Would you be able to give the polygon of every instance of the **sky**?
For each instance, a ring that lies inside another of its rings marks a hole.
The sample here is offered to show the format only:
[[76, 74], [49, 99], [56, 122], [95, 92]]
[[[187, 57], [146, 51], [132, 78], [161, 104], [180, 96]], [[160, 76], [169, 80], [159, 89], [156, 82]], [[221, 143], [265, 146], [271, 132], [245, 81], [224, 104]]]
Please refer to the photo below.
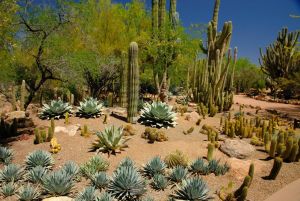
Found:
[[[300, 30], [300, 18], [290, 18], [290, 14], [300, 15], [300, 0], [221, 0], [221, 3], [219, 17], [219, 29], [221, 29], [224, 22], [227, 21], [232, 21], [233, 25], [233, 31], [231, 47], [238, 47], [239, 57], [248, 57], [253, 63], [258, 64], [258, 59], [260, 55], [259, 48], [265, 48], [275, 40], [276, 40], [278, 32], [284, 27], [288, 27], [289, 31]], [[205, 23], [207, 24], [211, 19], [214, 5], [214, 0], [177, 0], [177, 12], [179, 12], [181, 22], [185, 27], [189, 27], [190, 24]], [[122, 3], [130, 2], [130, 0], [113, 0], [113, 2]], [[151, 0], [146, 0], [147, 9], [151, 9]]]

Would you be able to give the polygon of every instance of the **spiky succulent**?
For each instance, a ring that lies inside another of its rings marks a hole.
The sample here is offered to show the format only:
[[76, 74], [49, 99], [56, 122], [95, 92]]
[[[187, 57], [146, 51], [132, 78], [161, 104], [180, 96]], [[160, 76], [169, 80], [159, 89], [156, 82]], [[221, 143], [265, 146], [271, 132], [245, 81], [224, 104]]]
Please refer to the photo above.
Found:
[[146, 103], [145, 102], [144, 107], [141, 111], [141, 115], [139, 119], [139, 123], [149, 126], [159, 128], [166, 127], [164, 128], [174, 127], [176, 124], [176, 115], [177, 114], [172, 111], [172, 107], [166, 104], [167, 103], [157, 102], [153, 102], [152, 104]]
[[114, 173], [113, 178], [111, 182], [108, 187], [108, 192], [112, 194], [116, 199], [120, 200], [133, 201], [139, 199], [146, 191], [146, 183], [145, 181], [137, 171], [135, 168], [131, 167], [121, 167], [119, 170]]
[[129, 146], [125, 143], [130, 139], [124, 136], [122, 127], [117, 128], [113, 126], [112, 127], [108, 127], [102, 132], [97, 132], [96, 134], [98, 138], [93, 144], [92, 150], [98, 150], [98, 151], [107, 153], [116, 154], [117, 151], [123, 151], [125, 147], [126, 148]]
[[50, 153], [42, 150], [37, 150], [33, 152], [26, 156], [25, 164], [27, 169], [31, 169], [38, 166], [44, 167], [48, 169], [51, 169], [54, 164], [54, 160]]
[[43, 187], [49, 194], [57, 196], [63, 196], [69, 194], [72, 189], [74, 185], [74, 182], [71, 177], [67, 172], [61, 169], [60, 170], [52, 172], [44, 177], [43, 180]]
[[14, 195], [17, 189], [17, 187], [15, 183], [13, 182], [9, 182], [11, 183], [3, 184], [1, 189], [1, 193], [4, 197], [8, 197]]
[[27, 175], [26, 176], [27, 180], [35, 184], [36, 183], [42, 183], [43, 178], [47, 173], [47, 169], [45, 167], [39, 166], [37, 166], [29, 170]]
[[167, 187], [169, 183], [167, 179], [164, 175], [160, 174], [155, 174], [153, 177], [153, 182], [152, 180], [151, 186], [156, 190], [165, 190]]
[[198, 174], [205, 175], [209, 174], [209, 170], [208, 166], [202, 158], [199, 158], [195, 160], [190, 166], [190, 171], [194, 174]]
[[148, 196], [148, 197], [143, 198], [142, 201], [154, 201], [154, 199], [153, 198]]
[[224, 165], [220, 164], [220, 160], [216, 160], [214, 159], [210, 161], [209, 160], [208, 168], [210, 172], [215, 174], [216, 176], [223, 175], [227, 172], [229, 171], [230, 167], [226, 162]]
[[121, 167], [134, 167], [135, 165], [133, 160], [128, 157], [127, 157], [121, 161], [118, 166], [118, 168]]
[[152, 177], [157, 174], [164, 174], [164, 172], [167, 166], [166, 165], [164, 161], [158, 156], [157, 156], [153, 158], [143, 167], [143, 171], [144, 175], [149, 176], [147, 177]]
[[181, 166], [176, 166], [172, 171], [169, 177], [171, 181], [176, 182], [176, 183], [180, 182], [186, 178], [188, 171], [187, 169]]
[[0, 164], [3, 163], [6, 165], [10, 163], [12, 160], [13, 156], [13, 152], [12, 150], [5, 147], [0, 146]]
[[69, 113], [70, 115], [72, 108], [73, 107], [68, 104], [70, 103], [66, 103], [61, 100], [52, 100], [48, 106], [48, 104], [44, 104], [42, 109], [40, 113], [39, 112], [39, 117], [42, 119], [49, 119], [54, 118], [58, 119], [62, 117], [67, 113]]
[[206, 183], [200, 178], [192, 178], [190, 179], [184, 180], [182, 181], [182, 185], [178, 186], [178, 187], [177, 191], [176, 189], [173, 195], [171, 195], [172, 198], [179, 201], [185, 200], [192, 201], [204, 201], [211, 200], [212, 198], [209, 194], [209, 189]]
[[79, 193], [75, 199], [75, 201], [96, 201], [97, 199], [96, 193], [96, 189], [94, 187], [88, 186], [90, 187], [86, 187], [83, 191]]
[[91, 178], [91, 181], [93, 185], [94, 186], [99, 189], [101, 190], [107, 187], [109, 183], [109, 179], [108, 175], [104, 172], [99, 172], [95, 173]]
[[38, 188], [34, 188], [33, 186], [28, 183], [26, 186], [21, 187], [17, 193], [17, 197], [19, 198], [19, 201], [31, 201], [36, 200], [38, 199], [40, 195], [40, 190], [39, 192]]
[[79, 172], [79, 167], [76, 163], [72, 161], [69, 161], [65, 163], [62, 167], [62, 171], [65, 171], [69, 177], [70, 176], [72, 178], [74, 178]]
[[102, 195], [101, 194], [99, 198], [97, 198], [97, 201], [115, 201], [115, 199], [111, 196], [112, 195], [106, 192], [105, 191]]
[[178, 150], [174, 151], [176, 152], [173, 152], [166, 156], [164, 160], [168, 167], [171, 168], [175, 167], [179, 165], [185, 167], [189, 166], [188, 165], [189, 160], [187, 156], [182, 152]]
[[76, 109], [78, 109], [77, 116], [87, 118], [91, 118], [91, 117], [95, 118], [100, 116], [101, 112], [101, 110], [103, 106], [97, 99], [90, 97], [81, 102], [80, 101], [80, 106]]
[[109, 162], [105, 159], [97, 155], [95, 155], [88, 161], [80, 167], [80, 170], [83, 175], [88, 178], [90, 178], [94, 175], [99, 172], [106, 171], [107, 171], [109, 166]]
[[24, 173], [23, 168], [22, 168], [18, 165], [14, 164], [10, 164], [6, 166], [5, 166], [3, 170], [0, 171], [0, 181], [5, 183], [14, 182], [21, 180]]

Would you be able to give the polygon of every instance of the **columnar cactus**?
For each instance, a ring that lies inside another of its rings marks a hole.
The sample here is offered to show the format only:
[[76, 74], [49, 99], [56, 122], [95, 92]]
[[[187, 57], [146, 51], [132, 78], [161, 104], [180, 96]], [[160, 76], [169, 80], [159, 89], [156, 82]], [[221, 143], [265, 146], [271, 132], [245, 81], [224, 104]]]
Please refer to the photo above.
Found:
[[26, 86], [25, 80], [23, 80], [21, 85], [20, 94], [20, 107], [21, 111], [23, 111], [26, 109], [24, 108], [25, 102], [25, 98], [26, 88], [25, 84]]
[[152, 32], [154, 39], [157, 35], [158, 29], [158, 15], [159, 17], [158, 6], [159, 0], [152, 0]]
[[131, 42], [128, 55], [129, 56], [128, 75], [128, 89], [127, 96], [128, 100], [127, 115], [127, 121], [130, 123], [135, 123], [137, 119], [138, 108], [139, 92], [139, 75], [138, 54], [138, 44], [135, 42]]
[[126, 55], [123, 51], [121, 60], [120, 79], [120, 107], [126, 107], [127, 105], [127, 83], [128, 77], [127, 79], [128, 72], [127, 63], [125, 57], [126, 59]]
[[176, 6], [177, 2], [176, 1], [178, 0], [170, 0], [170, 4], [169, 19], [171, 24], [174, 28], [177, 24], [177, 19]]
[[16, 110], [17, 109], [17, 105], [15, 104], [17, 104], [16, 97], [16, 87], [14, 86], [12, 86], [12, 90], [11, 95], [12, 99], [11, 97], [12, 102], [13, 110]]
[[268, 175], [267, 179], [274, 180], [275, 180], [282, 166], [283, 161], [282, 158], [278, 157], [277, 156], [274, 160], [274, 163], [271, 171], [269, 177]]

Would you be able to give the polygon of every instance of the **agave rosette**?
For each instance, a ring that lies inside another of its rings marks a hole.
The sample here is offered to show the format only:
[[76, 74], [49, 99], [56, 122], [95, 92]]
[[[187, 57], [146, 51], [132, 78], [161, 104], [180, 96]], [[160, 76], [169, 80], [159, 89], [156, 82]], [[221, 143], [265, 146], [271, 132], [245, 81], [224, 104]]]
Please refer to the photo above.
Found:
[[101, 114], [101, 110], [103, 106], [97, 99], [90, 97], [81, 102], [80, 101], [80, 106], [76, 109], [78, 109], [77, 116], [82, 117], [88, 118], [92, 117], [95, 118], [100, 116]]
[[174, 127], [176, 124], [176, 119], [177, 119], [176, 115], [177, 114], [172, 111], [172, 106], [167, 105], [166, 103], [158, 102], [154, 102], [150, 104], [149, 103], [145, 103], [143, 108], [141, 111], [141, 115], [139, 119], [139, 122], [144, 125], [159, 128], [166, 127], [164, 128]]
[[39, 117], [42, 119], [49, 119], [54, 118], [58, 119], [62, 117], [67, 113], [71, 114], [72, 106], [69, 105], [69, 103], [64, 102], [61, 100], [53, 100], [49, 103], [51, 104], [44, 104], [42, 109], [40, 113], [39, 112]]

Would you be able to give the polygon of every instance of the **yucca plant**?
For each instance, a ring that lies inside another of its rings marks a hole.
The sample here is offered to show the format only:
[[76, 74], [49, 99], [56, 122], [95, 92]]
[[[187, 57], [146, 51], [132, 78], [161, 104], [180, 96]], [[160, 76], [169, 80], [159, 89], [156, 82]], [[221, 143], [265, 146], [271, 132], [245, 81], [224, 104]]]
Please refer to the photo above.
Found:
[[90, 187], [86, 187], [83, 191], [79, 193], [75, 199], [75, 201], [96, 201], [97, 199], [96, 193], [96, 189], [94, 187], [88, 186]]
[[37, 166], [29, 170], [27, 175], [26, 176], [27, 180], [35, 184], [38, 183], [42, 183], [43, 178], [47, 173], [47, 169], [45, 167], [39, 166]]
[[53, 118], [58, 119], [65, 116], [63, 115], [67, 114], [65, 113], [71, 114], [72, 106], [69, 105], [69, 103], [65, 103], [61, 100], [52, 100], [48, 106], [48, 104], [44, 104], [42, 109], [40, 113], [39, 112], [39, 117], [42, 119], [49, 119]]
[[97, 99], [90, 97], [81, 102], [80, 101], [80, 106], [76, 109], [78, 109], [77, 116], [87, 118], [95, 118], [100, 116], [101, 114], [101, 110], [103, 106]]
[[25, 163], [26, 165], [26, 169], [31, 169], [35, 167], [40, 166], [49, 169], [51, 169], [54, 164], [54, 160], [50, 153], [42, 150], [38, 150], [31, 153], [27, 156], [26, 157]]
[[4, 197], [8, 197], [14, 195], [17, 189], [17, 187], [15, 183], [13, 182], [9, 182], [11, 183], [3, 184], [1, 189], [1, 193]]
[[38, 188], [34, 188], [33, 186], [28, 183], [26, 186], [20, 188], [18, 192], [17, 191], [17, 196], [19, 199], [19, 201], [30, 201], [37, 200], [39, 198], [40, 194], [40, 192]]
[[24, 170], [18, 165], [14, 164], [10, 164], [6, 166], [4, 166], [4, 169], [0, 171], [0, 181], [6, 183], [12, 182], [16, 182], [22, 179], [22, 177], [24, 174]]
[[166, 165], [164, 161], [158, 156], [157, 156], [153, 158], [143, 167], [143, 171], [144, 175], [149, 176], [147, 177], [152, 177], [157, 174], [164, 174], [164, 172], [167, 166]]
[[0, 146], [0, 164], [2, 163], [6, 165], [7, 165], [12, 161], [13, 157], [13, 152], [12, 150], [5, 147]]
[[168, 167], [171, 168], [175, 167], [179, 165], [185, 167], [187, 167], [189, 162], [189, 160], [187, 156], [182, 152], [178, 150], [175, 150], [177, 151], [171, 153], [166, 156], [164, 160]]
[[174, 194], [170, 196], [175, 200], [182, 201], [180, 200], [197, 201], [204, 201], [211, 200], [212, 198], [209, 194], [209, 190], [207, 184], [200, 178], [193, 178], [185, 180], [182, 181], [182, 185], [178, 186], [178, 188], [174, 193]]
[[205, 175], [209, 174], [209, 170], [208, 166], [202, 158], [199, 158], [197, 159], [191, 164], [189, 169], [192, 173], [193, 174], [201, 175]]
[[107, 171], [109, 166], [109, 161], [97, 155], [95, 155], [88, 161], [80, 167], [80, 171], [85, 177], [90, 178], [94, 175], [99, 172]]
[[160, 174], [155, 174], [153, 177], [153, 183], [152, 181], [151, 186], [156, 190], [165, 190], [167, 188], [168, 184], [169, 184], [167, 179], [164, 175]]
[[94, 174], [91, 178], [92, 185], [101, 190], [107, 187], [109, 183], [109, 179], [108, 175], [104, 172], [98, 172]]
[[102, 152], [110, 154], [116, 154], [117, 151], [123, 151], [125, 147], [126, 148], [129, 146], [125, 143], [130, 139], [124, 136], [122, 127], [117, 128], [113, 126], [112, 127], [108, 127], [102, 132], [97, 132], [96, 134], [98, 138], [93, 144], [92, 151], [98, 150], [98, 152]]
[[99, 198], [97, 198], [97, 201], [115, 201], [115, 199], [111, 196], [112, 195], [106, 192], [105, 191], [102, 195], [101, 194]]
[[61, 169], [60, 170], [52, 172], [44, 177], [43, 180], [43, 187], [49, 194], [57, 196], [63, 196], [69, 194], [72, 189], [74, 185], [74, 182], [71, 177], [67, 172]]
[[68, 176], [72, 178], [74, 178], [79, 172], [79, 167], [76, 163], [72, 161], [69, 161], [65, 163], [62, 167], [62, 171], [65, 171]]
[[166, 127], [164, 128], [174, 127], [176, 124], [176, 115], [177, 114], [172, 111], [172, 107], [166, 104], [167, 103], [157, 102], [153, 102], [152, 104], [146, 103], [145, 103], [143, 108], [141, 111], [141, 115], [139, 119], [139, 122], [144, 125], [159, 128]]
[[131, 167], [121, 167], [118, 171], [114, 173], [113, 178], [111, 182], [108, 187], [108, 192], [112, 194], [115, 198], [119, 200], [134, 201], [139, 199], [146, 191], [146, 183], [145, 181], [137, 171], [135, 168]]
[[181, 166], [176, 166], [172, 171], [169, 177], [171, 181], [178, 183], [185, 179], [188, 173], [188, 170], [185, 168]]

